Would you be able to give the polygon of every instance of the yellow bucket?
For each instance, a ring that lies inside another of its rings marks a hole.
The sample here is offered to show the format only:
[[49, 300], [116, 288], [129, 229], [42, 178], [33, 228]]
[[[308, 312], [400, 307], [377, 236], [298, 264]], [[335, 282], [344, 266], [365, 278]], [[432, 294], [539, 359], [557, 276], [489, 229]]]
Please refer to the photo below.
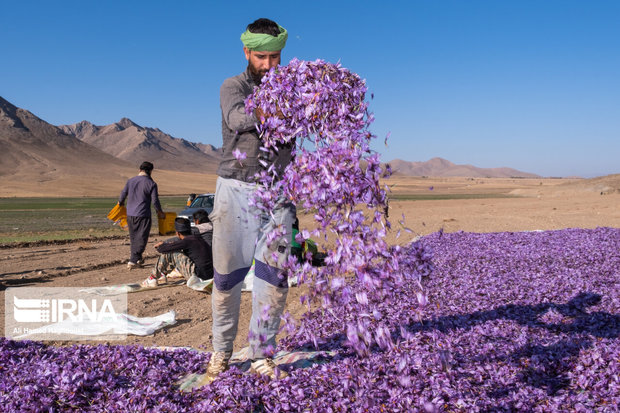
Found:
[[107, 218], [113, 221], [117, 224], [123, 229], [127, 229], [127, 218], [126, 207], [116, 204], [116, 206], [108, 213]]
[[175, 233], [175, 225], [174, 225], [177, 214], [174, 212], [165, 212], [165, 218], [161, 219], [161, 218], [158, 219], [159, 231], [159, 235], [166, 235], [170, 233]]

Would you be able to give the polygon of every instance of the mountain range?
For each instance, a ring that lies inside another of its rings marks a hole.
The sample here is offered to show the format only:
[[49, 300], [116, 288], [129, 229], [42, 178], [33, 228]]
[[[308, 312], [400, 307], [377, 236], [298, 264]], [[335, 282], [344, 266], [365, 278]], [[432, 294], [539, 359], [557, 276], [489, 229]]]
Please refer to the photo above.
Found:
[[424, 162], [413, 162], [397, 159], [389, 162], [395, 175], [415, 176], [452, 177], [482, 177], [505, 178], [517, 177], [520, 178], [535, 178], [540, 176], [535, 174], [519, 171], [515, 169], [505, 167], [497, 168], [481, 168], [470, 165], [458, 165], [439, 157], [436, 157]]
[[[29, 194], [36, 196], [37, 190], [52, 182], [74, 189], [76, 193], [88, 193], [89, 186], [107, 184], [101, 180], [103, 176], [109, 185], [118, 185], [134, 174], [139, 164], [146, 159], [153, 162], [157, 170], [172, 182], [179, 181], [178, 176], [166, 175], [165, 171], [190, 174], [182, 179], [189, 180], [188, 187], [192, 185], [191, 180], [204, 181], [203, 174], [215, 174], [222, 150], [207, 144], [195, 143], [169, 135], [157, 128], [144, 127], [126, 118], [112, 124], [100, 126], [84, 121], [70, 125], [53, 126], [27, 110], [18, 108], [0, 96], [0, 176], [3, 182], [1, 196], [11, 196], [12, 190], [16, 190], [27, 184], [31, 188]], [[506, 168], [480, 168], [470, 165], [456, 165], [444, 159], [434, 158], [425, 162], [409, 162], [397, 159], [389, 163], [396, 175], [449, 177], [454, 176], [479, 177], [537, 177], [537, 175]], [[182, 194], [184, 188], [178, 188]]]
[[0, 176], [2, 180], [2, 196], [17, 192], [28, 182], [33, 196], [42, 191], [49, 182], [62, 185], [96, 185], [97, 180], [101, 180], [101, 171], [118, 174], [125, 171], [128, 175], [133, 168], [129, 164], [86, 143], [57, 127], [49, 124], [28, 111], [17, 107], [0, 97]]
[[[0, 197], [30, 197], [105, 196], [118, 195], [127, 179], [137, 174], [139, 163], [147, 159], [141, 158], [139, 162], [133, 162], [121, 159], [79, 139], [75, 135], [65, 132], [66, 128], [57, 127], [48, 123], [26, 110], [17, 107], [0, 96], [0, 183]], [[215, 186], [215, 175], [195, 172], [170, 171], [156, 167], [154, 176], [162, 194], [177, 194], [198, 193], [212, 191]]]
[[[83, 121], [75, 124], [58, 126], [61, 130], [76, 137], [84, 142], [88, 143], [109, 154], [137, 165], [145, 159], [152, 161], [158, 168], [171, 170], [215, 173], [221, 154], [221, 149], [208, 144], [195, 143], [163, 133], [160, 129], [140, 126], [127, 118], [123, 118], [119, 122], [103, 126], [97, 126], [87, 121]], [[437, 157], [425, 162], [412, 162], [397, 159], [389, 162], [395, 174], [407, 176], [462, 177], [535, 178], [539, 175], [520, 171], [510, 168], [481, 168], [470, 165], [458, 165], [444, 159]]]
[[207, 173], [215, 173], [219, 162], [221, 151], [211, 145], [199, 144], [182, 139], [173, 137], [157, 128], [143, 127], [126, 118], [122, 118], [119, 122], [103, 126], [97, 126], [87, 121], [83, 121], [75, 124], [58, 126], [61, 130], [115, 157], [137, 165], [146, 160], [153, 162], [157, 168], [170, 170]]

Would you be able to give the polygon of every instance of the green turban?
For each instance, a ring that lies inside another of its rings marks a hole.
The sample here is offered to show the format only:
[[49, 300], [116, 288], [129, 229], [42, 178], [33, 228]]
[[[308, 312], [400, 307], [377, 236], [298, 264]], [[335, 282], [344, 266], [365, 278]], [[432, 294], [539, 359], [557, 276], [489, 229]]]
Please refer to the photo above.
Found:
[[288, 37], [288, 33], [286, 29], [279, 25], [280, 34], [276, 37], [269, 34], [253, 33], [247, 30], [241, 35], [241, 40], [245, 46], [250, 50], [263, 51], [278, 51], [283, 49], [286, 43]]

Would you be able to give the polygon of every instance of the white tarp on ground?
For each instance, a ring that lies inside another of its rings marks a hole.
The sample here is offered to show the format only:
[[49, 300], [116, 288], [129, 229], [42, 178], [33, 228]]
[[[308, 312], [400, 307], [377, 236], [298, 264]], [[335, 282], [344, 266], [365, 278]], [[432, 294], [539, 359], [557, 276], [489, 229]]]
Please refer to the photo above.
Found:
[[[298, 351], [290, 352], [280, 351], [273, 356], [273, 361], [281, 368], [289, 372], [294, 369], [308, 368], [320, 364], [328, 362], [338, 355], [338, 351]], [[205, 385], [205, 374], [191, 373], [183, 377], [176, 383], [179, 389], [183, 392], [190, 392]], [[247, 347], [233, 354], [229, 362], [230, 366], [235, 366], [247, 374], [251, 374], [251, 360], [248, 358], [249, 348]]]
[[[124, 293], [131, 293], [135, 292], [185, 284], [190, 288], [210, 294], [213, 286], [213, 279], [203, 281], [194, 276], [186, 282], [183, 280], [178, 280], [170, 281], [166, 284], [161, 284], [155, 287], [143, 287], [139, 284], [135, 283], [100, 287], [95, 287], [85, 288], [79, 291], [102, 296], [111, 296]], [[255, 276], [253, 264], [244, 279], [242, 289], [244, 292], [252, 291], [253, 287], [253, 281]], [[289, 277], [288, 282], [289, 287], [298, 286], [297, 277]]]
[[56, 334], [63, 334], [72, 335], [77, 334], [81, 336], [116, 335], [134, 335], [143, 336], [150, 335], [162, 328], [176, 323], [176, 314], [174, 310], [168, 312], [154, 317], [138, 317], [127, 314], [115, 314], [115, 317], [108, 317], [104, 318], [99, 321], [95, 321], [88, 317], [77, 317], [77, 320], [67, 320], [30, 330], [25, 334], [12, 338], [17, 339], [23, 339], [34, 335], [47, 334], [52, 331]]
[[81, 289], [81, 292], [103, 296], [112, 296], [124, 293], [132, 293], [142, 291], [174, 286], [185, 285], [194, 290], [203, 292], [210, 293], [213, 285], [213, 280], [202, 281], [197, 277], [193, 277], [189, 281], [181, 280], [170, 281], [165, 284], [161, 284], [154, 287], [143, 287], [139, 284], [135, 283], [98, 287], [92, 287]]
[[213, 286], [213, 279], [206, 280], [202, 280], [198, 277], [194, 275], [187, 281], [186, 286], [194, 290], [204, 292], [211, 293]]
[[143, 287], [138, 283], [134, 283], [117, 285], [98, 287], [92, 287], [81, 289], [80, 291], [85, 293], [94, 294], [102, 296], [112, 296], [125, 293], [130, 293], [147, 290], [151, 290], [155, 288], [160, 288], [186, 284], [184, 280], [180, 281], [170, 282], [166, 284], [159, 285], [156, 287]]

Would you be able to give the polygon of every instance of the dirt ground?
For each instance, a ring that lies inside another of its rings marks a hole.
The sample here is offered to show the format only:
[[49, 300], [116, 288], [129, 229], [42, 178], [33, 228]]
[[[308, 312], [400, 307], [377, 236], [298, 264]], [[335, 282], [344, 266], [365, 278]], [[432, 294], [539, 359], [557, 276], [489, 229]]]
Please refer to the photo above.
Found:
[[[397, 181], [399, 190], [414, 193], [467, 193], [473, 186], [478, 193], [482, 188], [489, 194], [507, 193], [517, 191], [522, 198], [497, 198], [400, 201], [390, 201], [389, 217], [395, 229], [388, 236], [390, 242], [404, 244], [417, 235], [429, 234], [442, 228], [446, 231], [488, 232], [546, 230], [569, 228], [594, 228], [599, 226], [620, 227], [620, 193], [612, 191], [600, 191], [598, 187], [585, 187], [579, 182], [575, 188], [565, 187], [566, 183], [552, 180], [511, 183], [507, 180], [448, 179], [432, 181]], [[95, 287], [139, 282], [146, 278], [155, 264], [157, 255], [152, 245], [165, 237], [152, 234], [146, 253], [146, 267], [129, 272], [125, 264], [129, 254], [129, 237], [28, 246], [16, 246], [0, 249], [0, 292], [8, 287], [31, 286], [52, 287]], [[186, 346], [211, 351], [211, 304], [210, 295], [182, 286], [173, 286], [128, 294], [128, 313], [137, 316], [155, 316], [174, 309], [177, 316], [177, 323], [146, 337], [128, 336], [125, 340], [111, 342], [115, 344], [138, 344], [146, 346]], [[250, 293], [243, 293], [241, 316], [235, 349], [240, 349], [246, 344], [250, 312]], [[298, 301], [305, 288], [293, 287], [289, 292], [287, 310], [297, 317], [306, 310]], [[4, 335], [5, 294], [0, 294], [0, 326]], [[312, 215], [300, 216], [301, 228], [312, 228]], [[397, 240], [396, 234], [404, 213], [405, 224], [413, 233], [403, 232]], [[410, 190], [401, 189], [411, 184]]]

